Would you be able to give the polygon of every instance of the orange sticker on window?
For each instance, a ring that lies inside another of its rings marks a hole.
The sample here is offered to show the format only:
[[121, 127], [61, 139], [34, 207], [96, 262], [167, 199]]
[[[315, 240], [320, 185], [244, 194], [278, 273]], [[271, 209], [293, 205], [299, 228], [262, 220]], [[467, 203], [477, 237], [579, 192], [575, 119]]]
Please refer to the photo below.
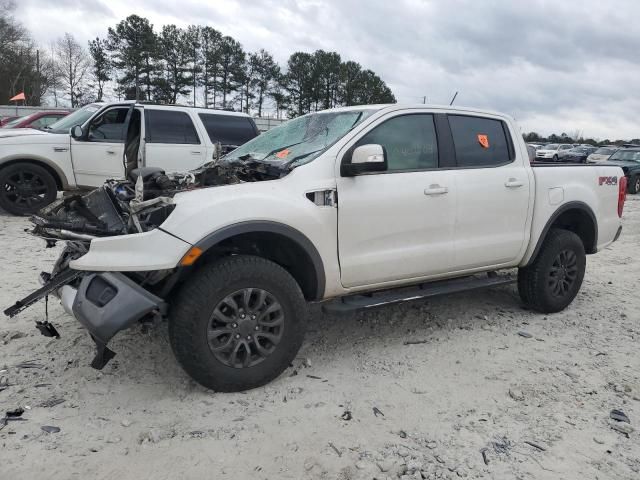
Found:
[[488, 149], [490, 145], [489, 142], [488, 135], [484, 134], [478, 134], [477, 137], [479, 143], [483, 148]]
[[282, 159], [286, 158], [290, 153], [290, 151], [289, 149], [285, 149], [276, 153], [276, 157]]

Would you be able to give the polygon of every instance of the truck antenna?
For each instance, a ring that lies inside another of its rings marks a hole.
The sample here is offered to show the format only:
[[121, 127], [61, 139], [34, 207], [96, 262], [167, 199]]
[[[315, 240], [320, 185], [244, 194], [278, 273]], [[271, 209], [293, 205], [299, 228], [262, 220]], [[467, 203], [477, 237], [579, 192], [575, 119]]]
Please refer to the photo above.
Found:
[[450, 106], [453, 105], [454, 102], [458, 94], [458, 91], [456, 91], [450, 103]]

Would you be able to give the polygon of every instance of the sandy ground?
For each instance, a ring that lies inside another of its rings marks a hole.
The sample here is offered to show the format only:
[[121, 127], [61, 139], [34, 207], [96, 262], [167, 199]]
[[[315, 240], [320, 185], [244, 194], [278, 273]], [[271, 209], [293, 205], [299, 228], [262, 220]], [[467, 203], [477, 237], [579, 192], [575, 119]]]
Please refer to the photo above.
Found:
[[[85, 331], [56, 304], [49, 305], [51, 318], [63, 336], [58, 340], [41, 337], [32, 322], [43, 318], [44, 305], [38, 304], [17, 317], [0, 323], [0, 413], [24, 406], [23, 422], [11, 422], [0, 431], [0, 479], [8, 479], [243, 479], [504, 478], [515, 479], [640, 479], [640, 432], [634, 431], [628, 437], [610, 427], [610, 410], [623, 409], [636, 429], [640, 426], [640, 282], [640, 195], [628, 198], [623, 238], [605, 252], [589, 257], [585, 283], [576, 301], [565, 312], [546, 316], [523, 310], [514, 287], [447, 297], [368, 313], [333, 317], [317, 312], [304, 346], [292, 368], [268, 386], [241, 394], [216, 394], [195, 385], [177, 365], [168, 346], [166, 325], [146, 333], [136, 330], [120, 333], [111, 346], [119, 354], [101, 373], [89, 368], [93, 347]], [[0, 215], [1, 276], [0, 305], [5, 307], [37, 287], [37, 272], [49, 269], [58, 252], [23, 232], [27, 220]], [[59, 426], [59, 433], [44, 433], [41, 426]], [[405, 341], [423, 341], [413, 346]]]

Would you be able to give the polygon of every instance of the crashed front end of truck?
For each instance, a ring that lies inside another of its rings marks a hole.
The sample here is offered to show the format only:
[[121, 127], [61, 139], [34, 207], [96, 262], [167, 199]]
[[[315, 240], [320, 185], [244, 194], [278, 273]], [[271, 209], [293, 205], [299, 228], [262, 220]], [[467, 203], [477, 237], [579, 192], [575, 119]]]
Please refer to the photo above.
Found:
[[[109, 180], [103, 186], [83, 195], [67, 196], [46, 207], [30, 219], [34, 226], [28, 232], [44, 239], [49, 249], [61, 241], [66, 243], [51, 272], [41, 272], [40, 277], [42, 287], [5, 310], [5, 315], [12, 317], [40, 300], [52, 295], [58, 298], [65, 311], [77, 319], [89, 332], [97, 347], [96, 355], [90, 366], [101, 370], [115, 354], [106, 346], [116, 333], [140, 323], [144, 324], [159, 322], [167, 314], [167, 304], [164, 300], [180, 279], [180, 266], [173, 269], [135, 272], [95, 272], [72, 269], [70, 263], [84, 256], [89, 250], [92, 240], [101, 238], [142, 233], [156, 229], [166, 220], [175, 207], [173, 198], [176, 194], [197, 189], [278, 178], [284, 174], [282, 169], [248, 161], [233, 165], [211, 164], [187, 173], [166, 175], [160, 168], [146, 167], [132, 170], [126, 180]], [[46, 319], [35, 324], [44, 336], [59, 337], [57, 329]]]

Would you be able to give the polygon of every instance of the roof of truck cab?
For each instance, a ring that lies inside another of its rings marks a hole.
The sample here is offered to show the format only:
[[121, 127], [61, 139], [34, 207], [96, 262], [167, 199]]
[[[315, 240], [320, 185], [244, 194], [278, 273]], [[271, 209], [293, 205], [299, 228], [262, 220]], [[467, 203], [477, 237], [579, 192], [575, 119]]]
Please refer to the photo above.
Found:
[[409, 109], [426, 109], [443, 110], [464, 113], [484, 114], [505, 117], [509, 117], [509, 115], [500, 112], [471, 107], [431, 104], [407, 104], [395, 103], [393, 104], [383, 104], [363, 105], [343, 107], [339, 107], [311, 113], [319, 113], [333, 111], [350, 111], [373, 110], [386, 110]]

